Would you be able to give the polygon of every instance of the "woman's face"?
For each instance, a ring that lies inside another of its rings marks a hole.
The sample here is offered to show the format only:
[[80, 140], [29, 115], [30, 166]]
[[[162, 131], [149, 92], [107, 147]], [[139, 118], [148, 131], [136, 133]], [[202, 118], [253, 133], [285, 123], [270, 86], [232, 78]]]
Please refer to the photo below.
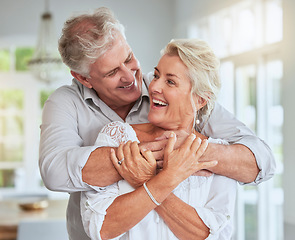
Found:
[[154, 71], [154, 78], [149, 87], [150, 103], [151, 101], [148, 117], [149, 122], [159, 127], [169, 130], [185, 129], [186, 130], [191, 129], [194, 118], [194, 112], [191, 101], [191, 83], [188, 74], [188, 70], [179, 57], [177, 56], [163, 55]]

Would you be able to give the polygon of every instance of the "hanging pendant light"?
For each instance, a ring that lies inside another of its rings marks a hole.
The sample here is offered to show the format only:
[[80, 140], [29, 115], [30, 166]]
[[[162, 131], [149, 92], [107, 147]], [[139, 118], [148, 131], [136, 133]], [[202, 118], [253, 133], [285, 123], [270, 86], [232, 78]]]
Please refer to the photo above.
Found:
[[48, 10], [48, 1], [46, 0], [45, 3], [45, 11], [41, 17], [41, 23], [39, 28], [39, 32], [37, 44], [34, 54], [32, 58], [29, 62], [29, 68], [37, 80], [48, 83], [58, 80], [61, 75], [63, 71], [63, 64], [57, 49], [57, 38], [55, 34], [53, 19], [52, 15]]

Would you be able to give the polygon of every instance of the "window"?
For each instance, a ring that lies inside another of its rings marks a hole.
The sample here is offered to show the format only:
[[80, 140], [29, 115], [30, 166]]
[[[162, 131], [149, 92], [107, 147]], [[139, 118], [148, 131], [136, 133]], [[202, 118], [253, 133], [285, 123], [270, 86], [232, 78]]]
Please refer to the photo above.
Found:
[[46, 190], [42, 183], [39, 171], [38, 164], [39, 136], [39, 128], [41, 121], [41, 116], [43, 105], [50, 94], [59, 86], [70, 83], [69, 75], [64, 76], [64, 80], [57, 81], [50, 85], [37, 81], [28, 70], [28, 61], [32, 58], [33, 51], [32, 47], [12, 47], [0, 49], [0, 197], [8, 197], [15, 194], [46, 194], [58, 197], [64, 195], [50, 192]]
[[281, 0], [242, 0], [237, 3], [201, 19], [196, 19], [188, 28], [188, 36], [204, 39], [210, 44], [221, 61], [221, 73], [222, 87], [218, 101], [231, 111], [260, 137], [267, 142], [272, 149], [277, 162], [277, 172], [274, 178], [257, 186], [239, 186], [236, 207], [236, 230], [234, 239], [239, 240], [283, 240], [283, 197], [282, 182], [283, 164], [282, 141], [283, 109], [280, 101], [280, 88], [283, 75], [283, 66], [280, 48], [282, 40], [282, 13]]
[[23, 107], [24, 99], [24, 93], [22, 90], [14, 89], [8, 90], [0, 90], [0, 147], [0, 159], [2, 167], [0, 171], [0, 187], [15, 187], [14, 178], [15, 173], [13, 169], [16, 169], [22, 166], [23, 161], [24, 147], [24, 105]]
[[3, 50], [0, 50], [0, 71], [4, 72], [8, 72], [10, 69], [10, 55], [9, 50], [5, 49], [1, 49]]

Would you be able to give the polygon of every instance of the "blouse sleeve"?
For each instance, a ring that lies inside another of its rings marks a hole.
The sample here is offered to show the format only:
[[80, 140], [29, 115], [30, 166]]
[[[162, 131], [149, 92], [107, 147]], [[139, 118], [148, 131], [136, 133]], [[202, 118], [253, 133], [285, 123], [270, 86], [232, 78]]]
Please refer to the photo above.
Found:
[[[196, 207], [196, 210], [199, 216], [206, 225], [210, 230], [210, 233], [207, 239], [210, 240], [215, 239], [222, 240], [226, 240], [232, 235], [233, 229], [233, 221], [235, 205], [237, 183], [235, 180], [222, 176], [218, 175], [214, 175], [211, 183], [209, 192], [208, 196], [208, 200], [204, 207]], [[228, 145], [227, 141], [220, 139], [215, 139], [210, 137], [208, 140], [211, 143], [221, 144]]]
[[[93, 240], [101, 240], [100, 231], [108, 208], [118, 196], [122, 194], [122, 190], [120, 190], [120, 186], [124, 186], [123, 181], [118, 182], [106, 187], [102, 187], [90, 186], [93, 190], [81, 192], [81, 199], [80, 204], [82, 221], [85, 231], [89, 237]], [[122, 142], [126, 142], [129, 140], [138, 141], [137, 137], [135, 132], [129, 124], [120, 122], [112, 122], [104, 127], [98, 135], [97, 139], [95, 143], [96, 146], [107, 146], [116, 147]], [[119, 239], [122, 235], [121, 236], [114, 239]]]
[[232, 223], [234, 214], [235, 203], [237, 182], [235, 180], [222, 176], [218, 175], [214, 175], [213, 178], [210, 189], [207, 202], [204, 207], [197, 207], [195, 208], [198, 214], [202, 220], [210, 230], [210, 233], [207, 239], [210, 240], [214, 239], [223, 240], [227, 240], [231, 235], [233, 231]]

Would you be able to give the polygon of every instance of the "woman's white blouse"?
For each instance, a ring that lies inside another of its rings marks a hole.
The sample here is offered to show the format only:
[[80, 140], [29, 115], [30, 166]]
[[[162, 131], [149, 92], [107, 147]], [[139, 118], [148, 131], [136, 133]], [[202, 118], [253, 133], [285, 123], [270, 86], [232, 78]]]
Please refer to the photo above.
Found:
[[[207, 239], [214, 239], [223, 240], [231, 238], [233, 230], [233, 220], [236, 191], [236, 181], [229, 178], [217, 175], [213, 175], [210, 177], [192, 176], [182, 182], [173, 192], [175, 195], [194, 208], [200, 217], [210, 230], [210, 234]], [[91, 239], [101, 239], [100, 232], [106, 213], [107, 208], [112, 204], [116, 197], [134, 190], [124, 179], [107, 187], [98, 187], [92, 186], [92, 191], [81, 192], [81, 212], [83, 225], [86, 232]], [[115, 238], [121, 240], [170, 240], [178, 239], [153, 209], [144, 219], [127, 232]], [[104, 127], [98, 135], [95, 145], [100, 146], [118, 147], [121, 142], [125, 142], [129, 140], [138, 141], [136, 134], [132, 127], [128, 123], [116, 122], [112, 122]], [[221, 140], [209, 139], [210, 142], [227, 144]]]

